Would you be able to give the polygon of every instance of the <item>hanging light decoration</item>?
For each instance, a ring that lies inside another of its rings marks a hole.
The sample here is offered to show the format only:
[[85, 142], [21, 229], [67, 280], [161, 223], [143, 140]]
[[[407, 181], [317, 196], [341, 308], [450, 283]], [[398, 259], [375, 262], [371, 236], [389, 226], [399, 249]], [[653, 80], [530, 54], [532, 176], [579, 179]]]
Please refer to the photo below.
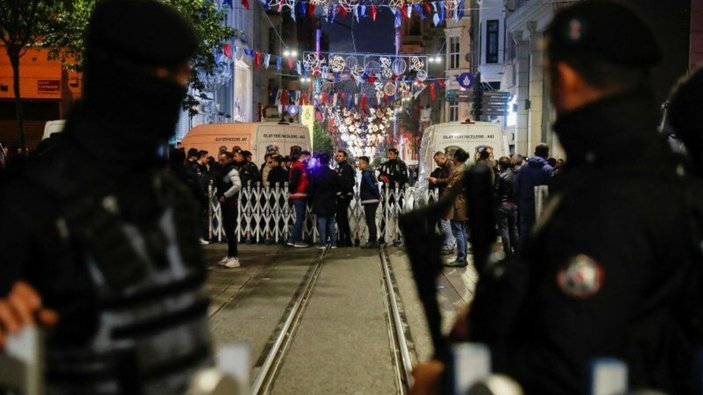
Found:
[[392, 121], [393, 110], [381, 108], [369, 108], [369, 116], [355, 109], [339, 108], [336, 107], [328, 109], [327, 117], [331, 126], [330, 130], [339, 134], [340, 139], [345, 143], [347, 149], [352, 155], [357, 157], [363, 155], [372, 157], [377, 152], [378, 148], [384, 141]]

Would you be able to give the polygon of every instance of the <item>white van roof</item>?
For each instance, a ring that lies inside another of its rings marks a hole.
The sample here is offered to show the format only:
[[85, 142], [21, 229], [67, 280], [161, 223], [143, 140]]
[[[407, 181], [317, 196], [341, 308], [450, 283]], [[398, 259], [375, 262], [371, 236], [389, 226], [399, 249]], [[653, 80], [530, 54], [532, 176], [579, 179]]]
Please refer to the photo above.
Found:
[[180, 144], [187, 149], [194, 148], [207, 151], [214, 156], [222, 145], [229, 150], [236, 145], [242, 149], [252, 151], [257, 165], [263, 158], [267, 144], [277, 146], [281, 155], [286, 155], [290, 145], [298, 145], [307, 150], [311, 150], [311, 137], [307, 127], [299, 124], [268, 122], [254, 123], [205, 124], [194, 127], [184, 137]]
[[42, 140], [49, 138], [51, 134], [58, 133], [62, 131], [65, 125], [66, 120], [52, 120], [54, 121], [50, 121], [46, 122], [42, 138]]
[[426, 190], [429, 176], [435, 167], [434, 154], [439, 151], [452, 153], [460, 147], [469, 153], [469, 162], [473, 162], [476, 149], [482, 146], [490, 146], [493, 150], [495, 159], [508, 153], [508, 149], [499, 124], [488, 122], [449, 122], [430, 126], [423, 132], [421, 144], [419, 163], [418, 191]]

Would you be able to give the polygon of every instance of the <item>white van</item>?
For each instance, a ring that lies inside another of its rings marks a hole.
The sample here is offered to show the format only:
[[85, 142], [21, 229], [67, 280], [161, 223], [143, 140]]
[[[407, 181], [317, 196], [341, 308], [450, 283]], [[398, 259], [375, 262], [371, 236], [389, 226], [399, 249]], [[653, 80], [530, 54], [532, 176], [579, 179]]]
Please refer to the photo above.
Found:
[[496, 161], [500, 157], [509, 155], [508, 139], [503, 136], [500, 125], [488, 122], [451, 122], [433, 125], [427, 128], [423, 133], [421, 142], [418, 180], [416, 184], [417, 197], [423, 196], [428, 187], [428, 180], [432, 171], [437, 167], [434, 161], [434, 155], [437, 151], [446, 153], [451, 158], [458, 147], [463, 149], [470, 155], [467, 164], [474, 163], [478, 150], [483, 147], [489, 147], [493, 149], [493, 157]]
[[305, 150], [312, 151], [311, 137], [308, 128], [304, 125], [283, 123], [264, 122], [258, 123], [205, 124], [195, 127], [188, 132], [180, 143], [187, 150], [191, 148], [208, 151], [209, 155], [216, 157], [220, 146], [225, 146], [229, 152], [235, 145], [252, 152], [254, 162], [257, 166], [263, 163], [268, 146], [275, 146], [280, 154], [284, 156], [288, 155], [291, 147], [298, 146]]
[[45, 125], [44, 131], [43, 133], [42, 140], [49, 138], [51, 134], [58, 133], [62, 131], [65, 125], [66, 120], [55, 120], [51, 121], [48, 121]]

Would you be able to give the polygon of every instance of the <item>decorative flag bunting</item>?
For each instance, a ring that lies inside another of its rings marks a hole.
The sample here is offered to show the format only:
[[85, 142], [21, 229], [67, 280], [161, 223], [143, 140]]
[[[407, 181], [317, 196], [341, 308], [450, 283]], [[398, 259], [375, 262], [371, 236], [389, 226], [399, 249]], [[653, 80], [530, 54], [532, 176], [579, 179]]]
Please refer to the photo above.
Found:
[[[377, 21], [379, 8], [388, 8], [395, 16], [399, 14], [401, 23], [413, 17], [413, 11], [420, 19], [424, 20], [429, 16], [437, 26], [450, 18], [458, 20], [465, 16], [464, 8], [467, 0], [446, 0], [420, 1], [414, 0], [410, 1], [396, 0], [375, 0], [371, 2], [354, 0], [260, 0], [264, 8], [268, 10], [273, 9], [280, 12], [285, 8], [291, 9], [289, 18], [296, 20], [297, 16], [314, 17], [317, 5], [322, 7], [322, 16], [327, 22], [334, 21], [337, 15], [347, 16], [351, 14], [358, 23], [362, 17], [367, 16], [367, 7], [371, 8], [369, 15], [373, 21]], [[232, 0], [223, 0], [223, 4], [228, 5], [232, 8]], [[241, 0], [244, 7], [248, 8], [248, 0]], [[397, 25], [397, 16], [393, 23]]]

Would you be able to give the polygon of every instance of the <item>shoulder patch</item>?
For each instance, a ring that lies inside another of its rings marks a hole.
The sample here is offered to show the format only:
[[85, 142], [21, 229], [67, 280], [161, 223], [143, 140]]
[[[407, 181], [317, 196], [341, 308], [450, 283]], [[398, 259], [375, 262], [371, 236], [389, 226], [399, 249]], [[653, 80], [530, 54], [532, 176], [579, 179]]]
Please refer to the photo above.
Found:
[[581, 254], [570, 259], [567, 264], [560, 269], [557, 274], [556, 279], [558, 287], [567, 295], [579, 299], [584, 299], [597, 294], [602, 287], [605, 275], [602, 265], [587, 255]]

